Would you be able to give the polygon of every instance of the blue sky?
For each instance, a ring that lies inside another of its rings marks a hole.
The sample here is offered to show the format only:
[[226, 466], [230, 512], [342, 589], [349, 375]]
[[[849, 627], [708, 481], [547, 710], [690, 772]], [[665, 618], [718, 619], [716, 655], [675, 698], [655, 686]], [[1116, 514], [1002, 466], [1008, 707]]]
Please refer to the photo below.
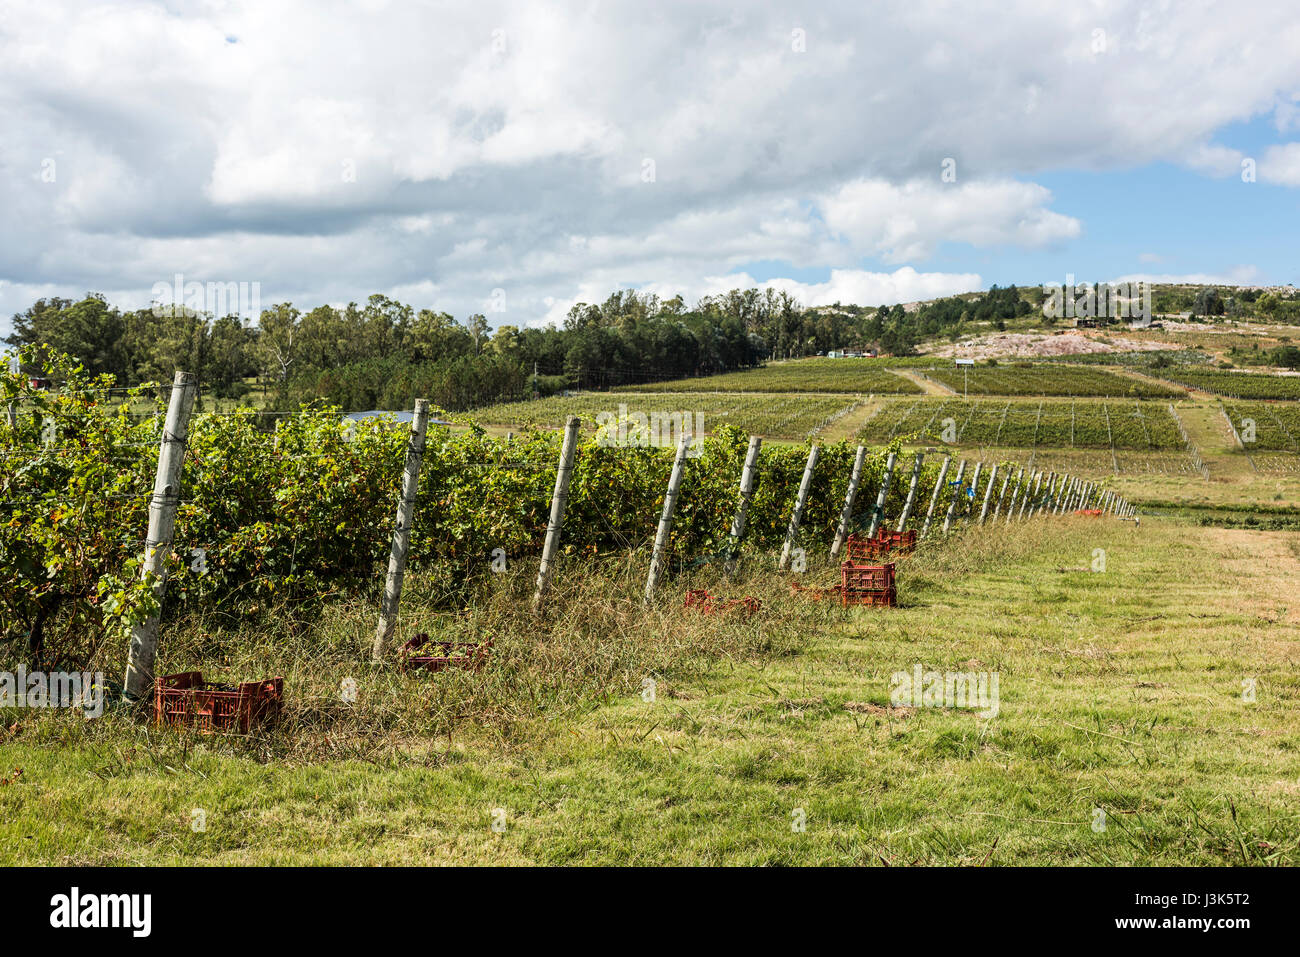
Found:
[[[257, 283], [261, 303], [340, 304], [379, 292], [463, 318], [482, 311], [493, 325], [556, 322], [576, 301], [598, 301], [620, 286], [691, 299], [754, 283], [792, 291], [803, 303], [909, 301], [989, 286], [1144, 276], [1281, 285], [1297, 281], [1293, 224], [1300, 206], [1300, 23], [1286, 7], [1268, 3], [1029, 2], [829, 2], [797, 11], [778, 3], [682, 2], [610, 7], [594, 17], [585, 4], [331, 2], [129, 2], [108, 6], [62, 0], [12, 0], [0, 38], [0, 327], [38, 297], [100, 291], [125, 308], [148, 305], [159, 282]], [[1244, 158], [1257, 163], [1257, 182], [1241, 181]]]

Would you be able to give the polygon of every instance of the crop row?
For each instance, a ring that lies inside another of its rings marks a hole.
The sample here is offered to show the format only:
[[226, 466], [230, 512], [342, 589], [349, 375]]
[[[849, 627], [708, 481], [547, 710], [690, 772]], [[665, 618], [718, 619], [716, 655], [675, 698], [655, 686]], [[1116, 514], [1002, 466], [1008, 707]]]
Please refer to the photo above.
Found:
[[1277, 451], [1300, 452], [1300, 407], [1292, 405], [1278, 405], [1262, 402], [1229, 402], [1224, 405], [1233, 426], [1247, 451]]
[[925, 372], [928, 377], [945, 385], [960, 393], [974, 395], [1036, 395], [1152, 398], [1180, 396], [1181, 390], [1120, 375], [1103, 369], [1059, 364], [1032, 365], [955, 367], [934, 368]]
[[705, 393], [672, 394], [604, 393], [571, 395], [504, 404], [479, 409], [462, 417], [466, 421], [501, 427], [561, 428], [569, 415], [579, 415], [590, 432], [596, 430], [598, 418], [617, 430], [620, 419], [626, 423], [625, 434], [643, 415], [656, 435], [685, 423], [693, 435], [711, 433], [719, 426], [730, 425], [767, 438], [797, 440], [817, 434], [827, 422], [848, 411], [856, 402], [847, 396], [785, 395], [732, 395]]
[[1159, 373], [1165, 378], [1182, 385], [1217, 394], [1242, 399], [1300, 400], [1300, 375], [1274, 375], [1210, 369], [1180, 369]]
[[1176, 422], [1165, 407], [1135, 401], [1085, 402], [1060, 401], [1014, 402], [991, 400], [962, 400], [900, 399], [887, 401], [858, 433], [865, 442], [885, 442], [897, 439], [922, 442], [944, 442], [957, 445], [1020, 448], [1054, 447], [1141, 450], [1182, 450], [1185, 445]]
[[912, 394], [923, 391], [915, 383], [882, 367], [881, 360], [849, 358], [809, 358], [769, 364], [756, 369], [711, 376], [625, 387], [617, 391], [686, 393], [707, 392], [822, 392], [864, 394], [879, 393]]

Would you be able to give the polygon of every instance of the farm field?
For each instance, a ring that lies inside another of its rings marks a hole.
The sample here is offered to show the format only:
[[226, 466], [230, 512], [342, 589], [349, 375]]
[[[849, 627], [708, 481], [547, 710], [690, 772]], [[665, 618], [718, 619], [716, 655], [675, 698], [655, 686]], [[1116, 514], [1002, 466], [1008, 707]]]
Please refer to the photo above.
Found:
[[825, 396], [790, 393], [773, 395], [747, 394], [684, 393], [680, 394], [619, 392], [615, 393], [586, 393], [490, 406], [456, 417], [461, 421], [471, 421], [500, 428], [561, 428], [569, 415], [580, 415], [586, 430], [594, 432], [597, 427], [597, 415], [605, 415], [616, 421], [619, 415], [689, 416], [694, 434], [709, 433], [723, 425], [734, 426], [767, 438], [800, 441], [819, 434], [828, 426], [851, 413], [859, 403], [853, 396]]
[[[687, 393], [698, 392], [819, 392], [864, 394], [879, 393], [919, 394], [920, 388], [906, 378], [891, 373], [881, 365], [892, 360], [846, 358], [836, 359], [815, 357], [771, 363], [756, 369], [710, 376], [621, 387], [614, 391]], [[920, 364], [929, 364], [929, 360], [918, 358]]]
[[955, 445], [1018, 448], [1085, 448], [1154, 451], [1181, 450], [1186, 446], [1167, 407], [1156, 403], [1125, 401], [1070, 401], [1062, 400], [1020, 401], [954, 398], [950, 399], [893, 399], [883, 403], [858, 434], [864, 442], [887, 442], [899, 437], [905, 441], [944, 442]]
[[[178, 656], [207, 654], [284, 673], [292, 689], [290, 729], [242, 740], [154, 732], [118, 713], [90, 722], [75, 715], [22, 713], [0, 729], [5, 766], [22, 770], [0, 793], [0, 862], [53, 864], [348, 864], [352, 863], [1165, 865], [1300, 864], [1300, 733], [1293, 717], [1300, 684], [1291, 665], [1300, 625], [1290, 583], [1300, 578], [1300, 536], [1144, 521], [1142, 525], [1069, 517], [965, 536], [923, 550], [901, 567], [899, 609], [852, 611], [796, 602], [773, 573], [748, 568], [728, 589], [764, 599], [762, 617], [750, 623], [686, 616], [678, 588], [660, 611], [644, 611], [618, 568], [567, 568], [560, 585], [567, 600], [607, 593], [597, 608], [537, 632], [504, 632], [501, 640], [519, 673], [446, 674], [392, 682], [364, 677], [374, 609], [332, 604], [316, 620], [296, 624], [284, 609], [239, 633], [199, 624], [178, 643]], [[961, 708], [890, 706], [891, 675], [916, 667], [999, 672], [999, 713], [991, 721]], [[571, 658], [608, 660], [608, 671], [565, 682], [532, 703], [507, 693], [507, 683], [543, 683]], [[466, 712], [452, 734], [412, 734], [398, 718], [425, 708]], [[354, 710], [337, 704], [338, 681], [355, 673], [361, 688]], [[495, 609], [528, 592], [524, 576], [501, 584]], [[1089, 561], [1098, 547], [1108, 555], [1104, 574], [1062, 573]], [[1256, 700], [1243, 701], [1242, 680], [1255, 680]], [[205, 810], [205, 830], [192, 830], [193, 809]], [[647, 676], [657, 682], [653, 701], [642, 697]], [[790, 827], [801, 810], [807, 827]]]
[[1256, 399], [1295, 400], [1300, 399], [1300, 375], [1276, 375], [1220, 370], [1187, 368], [1178, 370], [1157, 370], [1151, 373], [1181, 385], [1237, 399]]
[[958, 392], [973, 395], [1004, 396], [1028, 395], [1157, 398], [1181, 397], [1184, 392], [1173, 387], [1139, 380], [1088, 366], [1072, 366], [1061, 363], [1045, 363], [1040, 365], [974, 366], [964, 370], [953, 366], [931, 368], [922, 373]]

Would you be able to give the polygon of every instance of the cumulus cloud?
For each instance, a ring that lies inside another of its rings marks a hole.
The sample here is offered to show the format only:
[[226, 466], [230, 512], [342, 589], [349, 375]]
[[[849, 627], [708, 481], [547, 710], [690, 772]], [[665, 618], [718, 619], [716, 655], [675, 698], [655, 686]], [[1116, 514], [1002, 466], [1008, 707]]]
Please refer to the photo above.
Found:
[[[831, 271], [827, 284], [787, 283], [806, 301], [910, 299], [963, 287], [993, 247], [1039, 249], [1082, 239], [1086, 210], [1061, 208], [1035, 179], [1062, 168], [1108, 170], [1164, 160], [1217, 176], [1231, 173], [1241, 154], [1214, 139], [1224, 125], [1271, 113], [1280, 131], [1294, 126], [1300, 74], [1300, 24], [1283, 4], [1163, 6], [1134, 1], [1045, 5], [1032, 0], [840, 2], [808, 8], [686, 0], [602, 6], [487, 0], [475, 4], [324, 0], [131, 0], [111, 6], [73, 0], [8, 0], [0, 13], [0, 327], [38, 291], [104, 290], [124, 305], [146, 305], [153, 285], [181, 273], [201, 281], [261, 281], [263, 302], [346, 302], [384, 291], [465, 317], [504, 289], [506, 312], [488, 314], [492, 322], [536, 323], [577, 298], [599, 299], [616, 286], [705, 290], [734, 284], [759, 262]], [[1260, 181], [1300, 186], [1300, 163], [1289, 145], [1261, 156]], [[956, 182], [940, 179], [945, 158], [956, 163]]]
[[1289, 143], [1268, 148], [1262, 156], [1258, 165], [1257, 175], [1260, 182], [1294, 187], [1300, 185], [1300, 143]]
[[944, 184], [934, 181], [914, 180], [898, 185], [877, 178], [850, 182], [818, 204], [827, 225], [862, 254], [881, 256], [885, 261], [894, 262], [929, 258], [940, 241], [962, 242], [978, 247], [1015, 245], [1032, 249], [1079, 236], [1083, 227], [1079, 220], [1044, 208], [1051, 198], [1049, 191], [1035, 184], [1005, 181]]

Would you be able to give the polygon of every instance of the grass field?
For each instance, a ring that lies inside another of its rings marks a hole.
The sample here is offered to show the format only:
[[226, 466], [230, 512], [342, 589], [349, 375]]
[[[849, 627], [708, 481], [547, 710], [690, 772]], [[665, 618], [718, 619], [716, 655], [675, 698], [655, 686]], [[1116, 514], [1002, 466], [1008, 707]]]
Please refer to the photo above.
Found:
[[[204, 639], [234, 664], [285, 669], [291, 690], [288, 728], [252, 740], [195, 738], [151, 731], [120, 715], [89, 721], [65, 714], [9, 713], [0, 734], [7, 783], [0, 787], [0, 859], [5, 863], [286, 863], [1171, 864], [1300, 864], [1300, 730], [1293, 719], [1300, 687], [1292, 662], [1300, 625], [1291, 585], [1300, 575], [1298, 535], [1070, 518], [1051, 519], [923, 550], [900, 568], [901, 609], [851, 612], [794, 602], [771, 573], [746, 570], [729, 591], [757, 593], [767, 604], [752, 624], [693, 618], [677, 609], [678, 591], [660, 611], [641, 612], [634, 589], [616, 580], [600, 615], [537, 633], [502, 636], [523, 680], [550, 676], [555, 687], [506, 690], [492, 667], [475, 683], [458, 674], [417, 680], [367, 674], [362, 663], [373, 618], [360, 609], [340, 606], [287, 642], [288, 625], [272, 622], [254, 647], [210, 627]], [[924, 669], [998, 674], [1000, 704], [991, 721], [961, 708], [890, 706], [891, 674]], [[395, 719], [398, 713], [450, 715], [460, 709], [473, 716], [440, 736], [413, 735]], [[338, 681], [356, 673], [366, 722], [337, 703]], [[562, 679], [566, 655], [605, 663]], [[1066, 571], [1092, 563], [1105, 550], [1105, 573]], [[639, 691], [648, 676], [658, 681], [653, 702]], [[298, 671], [309, 650], [319, 663]]]

